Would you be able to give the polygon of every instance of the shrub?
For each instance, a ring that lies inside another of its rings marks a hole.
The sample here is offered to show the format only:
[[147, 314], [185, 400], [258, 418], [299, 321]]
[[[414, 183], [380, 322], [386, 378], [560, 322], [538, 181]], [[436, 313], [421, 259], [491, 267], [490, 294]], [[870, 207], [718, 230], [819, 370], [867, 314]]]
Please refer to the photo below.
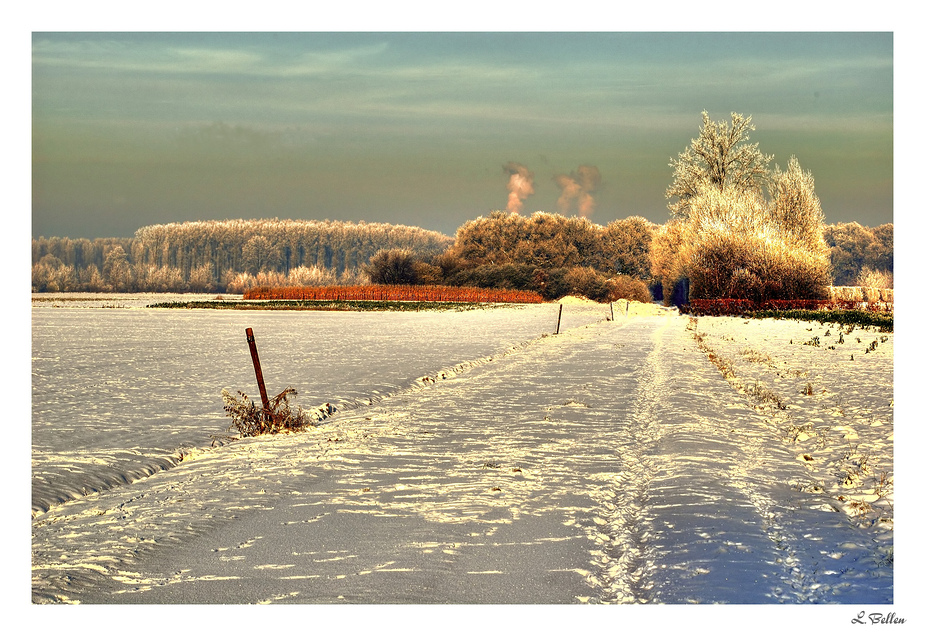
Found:
[[865, 265], [857, 278], [855, 285], [859, 287], [866, 287], [882, 289], [893, 289], [893, 273], [880, 270], [873, 270]]
[[601, 302], [609, 300], [610, 289], [604, 276], [592, 268], [586, 267], [574, 267], [565, 271], [563, 278], [563, 283], [568, 290], [567, 294], [582, 296], [594, 301]]
[[420, 280], [419, 271], [416, 266], [417, 262], [414, 254], [410, 250], [400, 249], [387, 249], [378, 251], [371, 259], [365, 269], [371, 283], [376, 284], [401, 285], [406, 284], [418, 284]]
[[612, 278], [607, 281], [608, 291], [608, 300], [612, 301], [622, 299], [643, 302], [652, 302], [652, 297], [648, 287], [643, 281], [633, 277], [624, 275], [619, 275]]
[[766, 202], [756, 193], [704, 186], [698, 195], [688, 200], [688, 215], [682, 223], [677, 259], [671, 270], [674, 275], [685, 274], [690, 280], [690, 298], [739, 298], [761, 302], [771, 299], [798, 299], [829, 298], [830, 267], [824, 242], [803, 234], [801, 239], [794, 238], [794, 227], [782, 221], [767, 209], [775, 205]]
[[501, 289], [533, 290], [536, 268], [530, 264], [486, 264], [457, 270], [445, 280], [448, 285], [464, 287], [479, 287]]
[[236, 397], [224, 389], [222, 393], [226, 415], [232, 418], [232, 424], [228, 430], [236, 429], [242, 437], [250, 437], [265, 434], [273, 434], [285, 431], [296, 431], [312, 425], [313, 421], [300, 408], [294, 413], [288, 403], [290, 396], [297, 396], [296, 390], [288, 386], [284, 391], [269, 400], [268, 409], [259, 407], [245, 394], [239, 391]]

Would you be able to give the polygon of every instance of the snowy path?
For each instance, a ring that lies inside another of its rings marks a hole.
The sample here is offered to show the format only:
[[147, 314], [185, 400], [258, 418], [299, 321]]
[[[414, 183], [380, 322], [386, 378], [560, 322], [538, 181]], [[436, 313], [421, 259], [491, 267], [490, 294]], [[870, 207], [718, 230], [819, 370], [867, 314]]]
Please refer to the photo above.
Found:
[[34, 599], [112, 603], [576, 603], [891, 603], [893, 566], [884, 562], [883, 540], [828, 504], [827, 495], [793, 487], [806, 479], [806, 469], [762, 415], [725, 381], [691, 336], [686, 318], [665, 314], [599, 323], [540, 340], [448, 380], [340, 415], [312, 431], [291, 437], [253, 439], [209, 452], [141, 482], [65, 505], [33, 523]]

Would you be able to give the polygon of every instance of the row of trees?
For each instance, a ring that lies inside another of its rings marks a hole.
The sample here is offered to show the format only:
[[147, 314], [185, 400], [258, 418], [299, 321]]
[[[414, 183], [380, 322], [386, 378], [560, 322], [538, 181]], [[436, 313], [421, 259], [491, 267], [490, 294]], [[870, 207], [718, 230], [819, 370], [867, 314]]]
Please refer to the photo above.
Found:
[[[606, 293], [606, 283], [623, 285], [615, 292], [626, 298], [628, 285], [641, 298], [640, 280], [658, 296], [667, 264], [665, 257], [678, 247], [680, 224], [656, 225], [638, 217], [613, 222], [605, 227], [595, 226], [584, 218], [567, 219], [558, 215], [538, 213], [528, 217], [497, 212], [488, 217], [471, 221], [461, 228], [459, 240], [444, 252], [399, 248], [380, 250], [364, 266], [339, 272], [325, 267], [300, 265], [285, 271], [238, 271], [226, 267], [216, 280], [214, 266], [204, 262], [185, 275], [179, 266], [134, 263], [130, 258], [134, 239], [33, 239], [32, 289], [38, 291], [179, 291], [240, 293], [255, 286], [358, 285], [373, 280], [380, 283], [439, 284], [537, 290], [552, 298], [576, 291], [590, 297]], [[852, 223], [825, 226], [823, 234], [830, 251], [833, 284], [892, 287], [892, 223], [870, 228]]]
[[[865, 227], [855, 222], [829, 225], [824, 229], [825, 240], [830, 249], [830, 259], [832, 266], [833, 285], [841, 286], [867, 286], [892, 287], [893, 257], [893, 223], [872, 227]], [[879, 275], [879, 285], [865, 285]]]
[[363, 284], [369, 280], [362, 268], [339, 273], [328, 269], [300, 266], [286, 273], [266, 270], [254, 274], [226, 269], [216, 281], [211, 265], [203, 265], [191, 271], [189, 277], [184, 277], [180, 268], [167, 266], [147, 266], [130, 263], [124, 250], [117, 246], [108, 253], [102, 269], [93, 264], [78, 268], [65, 264], [55, 256], [46, 253], [32, 268], [32, 290], [39, 292], [70, 292], [74, 291], [103, 292], [117, 291], [122, 292], [217, 292], [242, 293], [249, 288], [261, 286], [340, 285]]
[[373, 255], [384, 249], [406, 249], [418, 254], [441, 253], [453, 242], [447, 235], [416, 227], [378, 223], [327, 221], [298, 221], [273, 219], [188, 222], [146, 226], [139, 229], [133, 239], [95, 239], [43, 238], [33, 239], [33, 265], [32, 286], [35, 291], [213, 291], [239, 292], [255, 284], [354, 284], [366, 280], [362, 269]]
[[[633, 292], [631, 283], [647, 283], [657, 296], [664, 294], [674, 304], [686, 304], [689, 299], [740, 299], [752, 301], [827, 299], [831, 284], [892, 285], [892, 223], [868, 230], [855, 223], [827, 226], [812, 175], [792, 156], [785, 170], [769, 166], [774, 156], [762, 154], [757, 143], [748, 143], [752, 118], [733, 112], [730, 121], [713, 122], [705, 111], [699, 136], [671, 162], [674, 180], [665, 192], [672, 219], [660, 227], [636, 216], [601, 227], [583, 218], [571, 218], [539, 212], [530, 217], [499, 212], [467, 222], [458, 230], [455, 243], [443, 254], [421, 258], [404, 251], [380, 252], [366, 269], [373, 281], [485, 286], [535, 290], [550, 299], [574, 292], [599, 301]], [[640, 296], [649, 294], [645, 284]]]

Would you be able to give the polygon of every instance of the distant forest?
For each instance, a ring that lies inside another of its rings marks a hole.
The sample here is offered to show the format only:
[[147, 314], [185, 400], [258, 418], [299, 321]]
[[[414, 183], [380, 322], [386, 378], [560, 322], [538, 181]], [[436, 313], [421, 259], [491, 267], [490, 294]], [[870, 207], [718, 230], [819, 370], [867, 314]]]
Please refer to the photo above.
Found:
[[[237, 293], [256, 286], [360, 284], [397, 275], [404, 282], [532, 289], [552, 298], [573, 292], [603, 299], [614, 294], [660, 297], [660, 289], [651, 272], [650, 247], [658, 226], [638, 216], [598, 225], [585, 218], [538, 212], [528, 217], [503, 211], [465, 223], [454, 238], [417, 227], [364, 222], [269, 220], [206, 221], [152, 225], [140, 228], [132, 238], [78, 239], [41, 237], [32, 241], [32, 291], [39, 292], [98, 291], [149, 291]], [[893, 223], [870, 228], [852, 222], [824, 226], [824, 237], [830, 249], [832, 284], [853, 285], [872, 272], [893, 275]]]
[[379, 250], [400, 249], [423, 255], [443, 252], [453, 241], [450, 236], [416, 227], [381, 223], [277, 220], [273, 219], [186, 222], [145, 226], [137, 230], [133, 238], [76, 239], [41, 237], [32, 241], [32, 286], [34, 291], [109, 291], [240, 292], [255, 285], [352, 283], [364, 280], [363, 268]]

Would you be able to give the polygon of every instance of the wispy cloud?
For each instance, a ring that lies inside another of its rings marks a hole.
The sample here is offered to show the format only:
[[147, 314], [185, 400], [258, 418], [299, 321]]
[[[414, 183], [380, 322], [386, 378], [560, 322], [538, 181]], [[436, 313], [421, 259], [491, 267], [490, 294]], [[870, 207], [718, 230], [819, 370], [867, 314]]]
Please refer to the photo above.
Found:
[[[892, 75], [892, 57], [882, 54], [800, 56], [776, 52], [768, 55], [732, 55], [704, 60], [696, 53], [668, 61], [642, 53], [569, 57], [489, 56], [466, 50], [437, 53], [428, 50], [416, 55], [389, 42], [397, 36], [371, 34], [363, 39], [345, 39], [342, 45], [330, 38], [317, 42], [311, 37], [289, 40], [283, 45], [265, 41], [232, 46], [226, 41], [165, 41], [99, 36], [59, 38], [35, 35], [32, 61], [40, 79], [43, 72], [88, 73], [87, 84], [118, 74], [123, 85], [121, 102], [131, 105], [134, 93], [171, 92], [151, 82], [197, 82], [195, 91], [181, 90], [186, 105], [202, 109], [207, 120], [221, 102], [225, 119], [256, 122], [309, 116], [342, 122], [346, 117], [379, 118], [422, 125], [487, 122], [503, 125], [595, 126], [610, 130], [630, 126], [640, 129], [686, 130], [704, 108], [720, 116], [734, 110], [751, 114], [788, 112], [777, 119], [795, 129], [806, 125], [843, 126], [853, 117], [870, 117], [892, 109], [888, 96], [876, 91], [878, 103], [846, 103], [835, 98], [841, 90], [863, 91], [863, 83]], [[811, 101], [814, 91], [830, 101], [824, 104]], [[239, 83], [232, 95], [228, 93], [231, 82]]]
[[38, 68], [82, 69], [143, 74], [172, 74], [183, 75], [200, 74], [280, 78], [319, 75], [352, 68], [362, 60], [372, 58], [384, 52], [388, 45], [384, 43], [334, 50], [307, 52], [292, 58], [275, 56], [271, 50], [252, 48], [231, 48], [216, 46], [175, 46], [146, 43], [131, 43], [120, 39], [104, 40], [95, 39], [62, 41], [37, 38], [33, 43], [33, 65]]

